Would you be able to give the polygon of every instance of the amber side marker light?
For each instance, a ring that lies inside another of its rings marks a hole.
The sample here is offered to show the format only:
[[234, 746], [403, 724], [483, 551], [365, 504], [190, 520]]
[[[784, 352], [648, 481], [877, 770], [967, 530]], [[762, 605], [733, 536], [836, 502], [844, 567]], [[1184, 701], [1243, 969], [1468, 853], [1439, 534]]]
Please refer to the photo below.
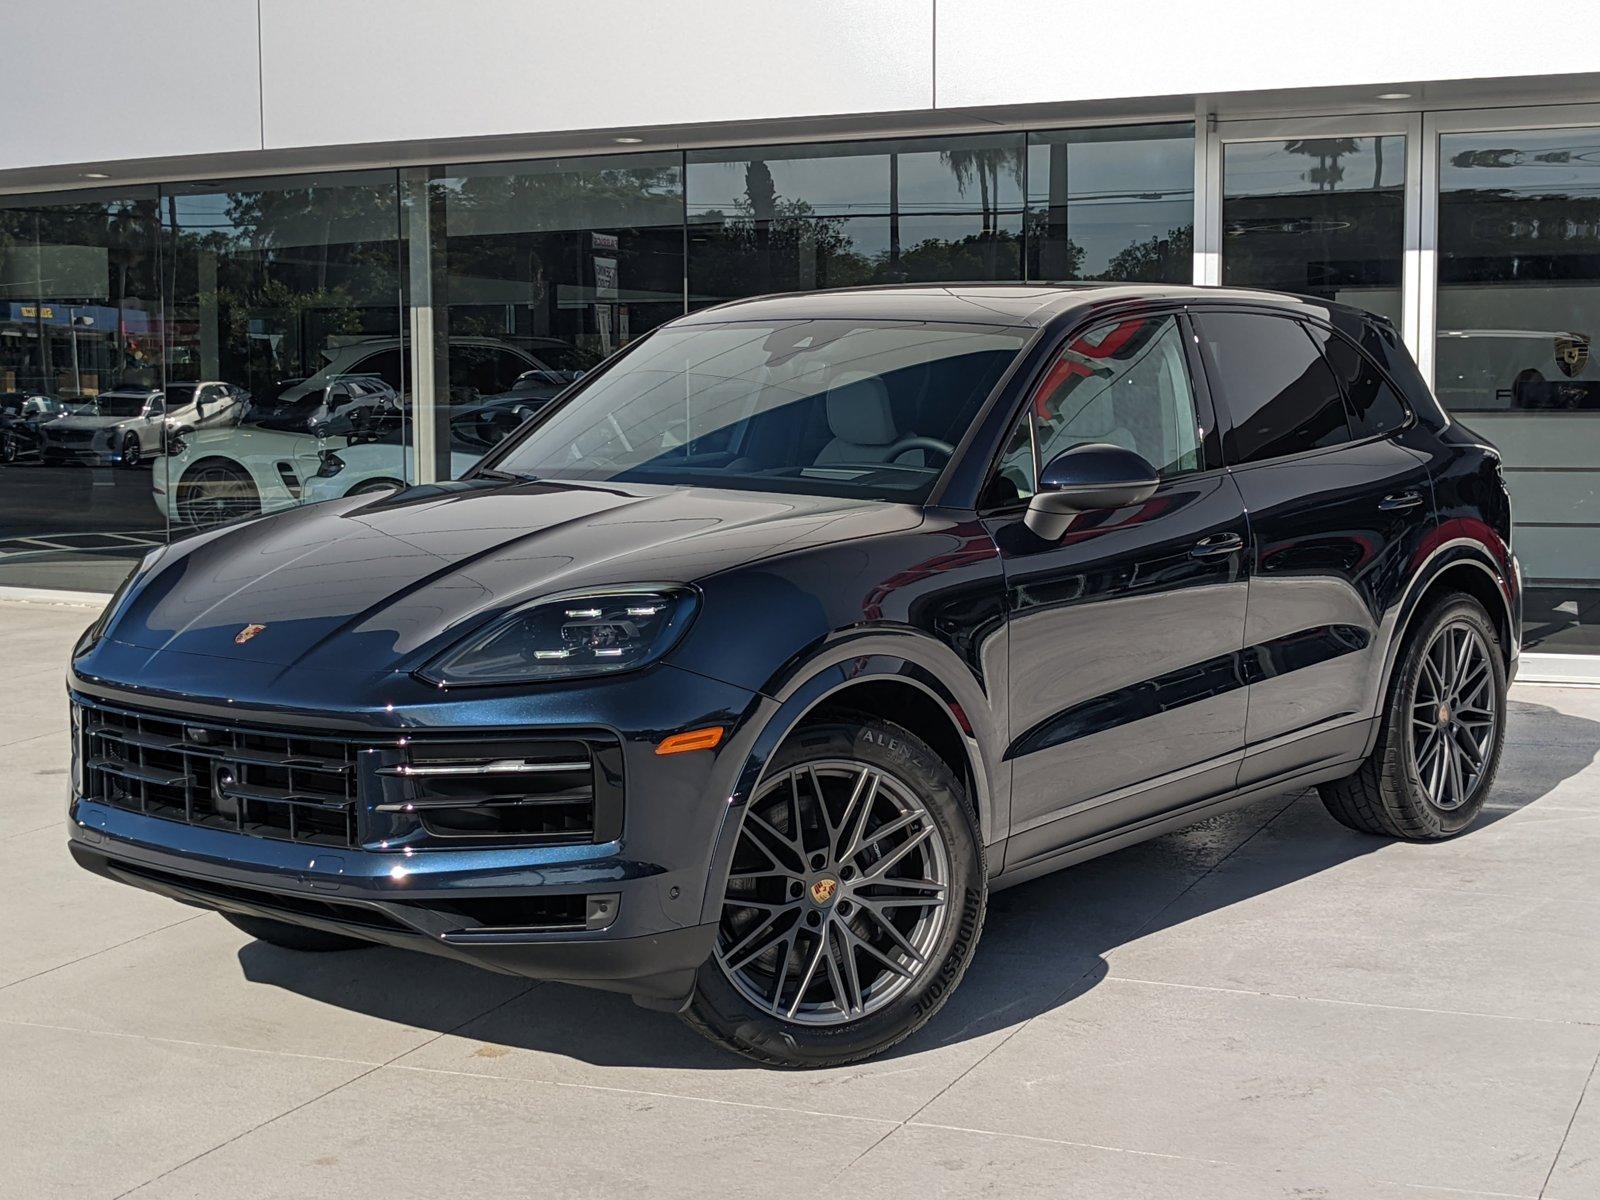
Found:
[[719, 745], [725, 732], [723, 727], [708, 727], [674, 734], [666, 738], [657, 745], [655, 752], [658, 756], [663, 756], [711, 749]]

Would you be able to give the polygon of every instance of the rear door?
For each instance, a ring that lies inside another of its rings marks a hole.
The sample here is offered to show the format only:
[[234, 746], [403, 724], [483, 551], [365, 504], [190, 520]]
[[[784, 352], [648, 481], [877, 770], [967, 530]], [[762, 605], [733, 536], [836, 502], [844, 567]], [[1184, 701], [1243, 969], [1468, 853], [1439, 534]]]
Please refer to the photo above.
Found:
[[[1163, 815], [1233, 786], [1244, 742], [1245, 692], [1238, 671], [1246, 604], [1246, 524], [1239, 492], [1221, 464], [1210, 408], [1193, 372], [1192, 341], [1181, 313], [1143, 312], [1099, 323], [1071, 337], [1035, 385], [990, 486], [984, 521], [1002, 555], [1009, 601], [1011, 817], [1007, 870], [1064, 846]], [[1149, 501], [1122, 509], [1081, 514], [1060, 539], [1043, 540], [1023, 522], [1039, 464], [1085, 442], [1108, 442], [1135, 451], [1157, 468], [1162, 483]]]
[[1295, 769], [1359, 757], [1376, 703], [1383, 657], [1380, 629], [1432, 524], [1432, 492], [1424, 460], [1389, 437], [1409, 419], [1397, 392], [1355, 343], [1321, 322], [1261, 311], [1205, 309], [1194, 316], [1213, 394], [1226, 416], [1225, 453], [1248, 513], [1254, 550], [1245, 631], [1245, 669], [1250, 680], [1243, 785]]

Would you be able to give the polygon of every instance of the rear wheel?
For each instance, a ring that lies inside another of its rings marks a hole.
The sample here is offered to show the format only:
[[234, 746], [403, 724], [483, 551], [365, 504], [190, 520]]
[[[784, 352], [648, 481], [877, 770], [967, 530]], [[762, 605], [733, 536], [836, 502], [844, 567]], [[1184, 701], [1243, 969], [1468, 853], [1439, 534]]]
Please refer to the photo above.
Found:
[[222, 916], [229, 922], [255, 939], [286, 949], [305, 952], [329, 952], [370, 948], [374, 943], [325, 931], [264, 918], [224, 912]]
[[259, 494], [248, 473], [241, 467], [225, 460], [211, 459], [195, 465], [182, 476], [176, 487], [176, 508], [181, 523], [197, 528], [209, 528], [240, 517], [258, 515], [261, 511]]
[[964, 789], [938, 755], [911, 732], [877, 718], [849, 716], [803, 726], [779, 750], [746, 808], [724, 896], [721, 925], [714, 955], [701, 969], [685, 1019], [717, 1044], [767, 1064], [791, 1066], [835, 1066], [876, 1054], [908, 1036], [940, 1008], [963, 975], [980, 933], [986, 900], [986, 870], [977, 823]]
[[1498, 634], [1486, 610], [1472, 597], [1453, 595], [1436, 604], [1407, 639], [1396, 668], [1374, 751], [1354, 775], [1318, 788], [1325, 805], [1336, 820], [1359, 831], [1416, 841], [1440, 840], [1469, 828], [1481, 811], [1496, 772], [1503, 744], [1506, 703], [1505, 661]]

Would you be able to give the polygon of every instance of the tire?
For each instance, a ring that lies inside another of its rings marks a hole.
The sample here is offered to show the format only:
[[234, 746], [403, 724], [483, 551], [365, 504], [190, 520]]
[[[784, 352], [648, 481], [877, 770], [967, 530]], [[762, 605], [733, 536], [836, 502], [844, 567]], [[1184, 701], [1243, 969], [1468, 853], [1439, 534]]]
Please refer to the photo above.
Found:
[[1440, 841], [1465, 831], [1478, 818], [1495, 777], [1504, 743], [1507, 688], [1503, 647], [1493, 622], [1477, 599], [1454, 593], [1430, 608], [1407, 638], [1395, 669], [1374, 750], [1352, 776], [1318, 787], [1323, 802], [1334, 819], [1356, 831], [1411, 841]]
[[0, 464], [12, 465], [19, 459], [20, 452], [16, 437], [10, 433], [0, 434]]
[[779, 748], [745, 810], [724, 897], [716, 950], [700, 970], [684, 1020], [717, 1045], [769, 1066], [830, 1067], [876, 1055], [921, 1028], [946, 1001], [967, 968], [981, 931], [987, 899], [987, 868], [976, 816], [963, 787], [943, 760], [910, 731], [874, 716], [842, 714], [802, 726]]
[[256, 939], [284, 949], [305, 952], [329, 952], [367, 949], [373, 947], [374, 943], [329, 932], [264, 918], [223, 912], [222, 916], [231, 924]]
[[142, 447], [137, 434], [130, 432], [123, 437], [121, 445], [119, 464], [126, 469], [136, 469], [141, 465], [142, 457]]
[[199, 529], [210, 528], [238, 518], [259, 515], [261, 511], [259, 494], [247, 471], [227, 459], [205, 459], [189, 468], [176, 485], [175, 506], [181, 523]]

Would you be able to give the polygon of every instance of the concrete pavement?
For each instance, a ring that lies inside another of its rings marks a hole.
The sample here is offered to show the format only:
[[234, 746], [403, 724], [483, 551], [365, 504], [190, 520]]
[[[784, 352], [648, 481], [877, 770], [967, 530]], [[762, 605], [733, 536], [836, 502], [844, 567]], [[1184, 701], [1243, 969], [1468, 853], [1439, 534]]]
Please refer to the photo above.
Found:
[[1395, 845], [1342, 830], [1310, 795], [1284, 796], [996, 896], [976, 961], [956, 997], [929, 1027], [884, 1060], [831, 1072], [762, 1071], [710, 1048], [674, 1019], [611, 996], [531, 983], [392, 950], [304, 957], [253, 942], [218, 917], [95, 878], [70, 863], [63, 836], [67, 751], [61, 667], [88, 610], [0, 602], [9, 685], [0, 695], [0, 864], [9, 916], [0, 933], [0, 1197], [495, 1197], [973, 1195], [1206, 1200], [1501, 1196], [1594, 1200], [1600, 1177], [1600, 690], [1515, 688], [1508, 749], [1487, 821], [1465, 837], [1437, 846]]

